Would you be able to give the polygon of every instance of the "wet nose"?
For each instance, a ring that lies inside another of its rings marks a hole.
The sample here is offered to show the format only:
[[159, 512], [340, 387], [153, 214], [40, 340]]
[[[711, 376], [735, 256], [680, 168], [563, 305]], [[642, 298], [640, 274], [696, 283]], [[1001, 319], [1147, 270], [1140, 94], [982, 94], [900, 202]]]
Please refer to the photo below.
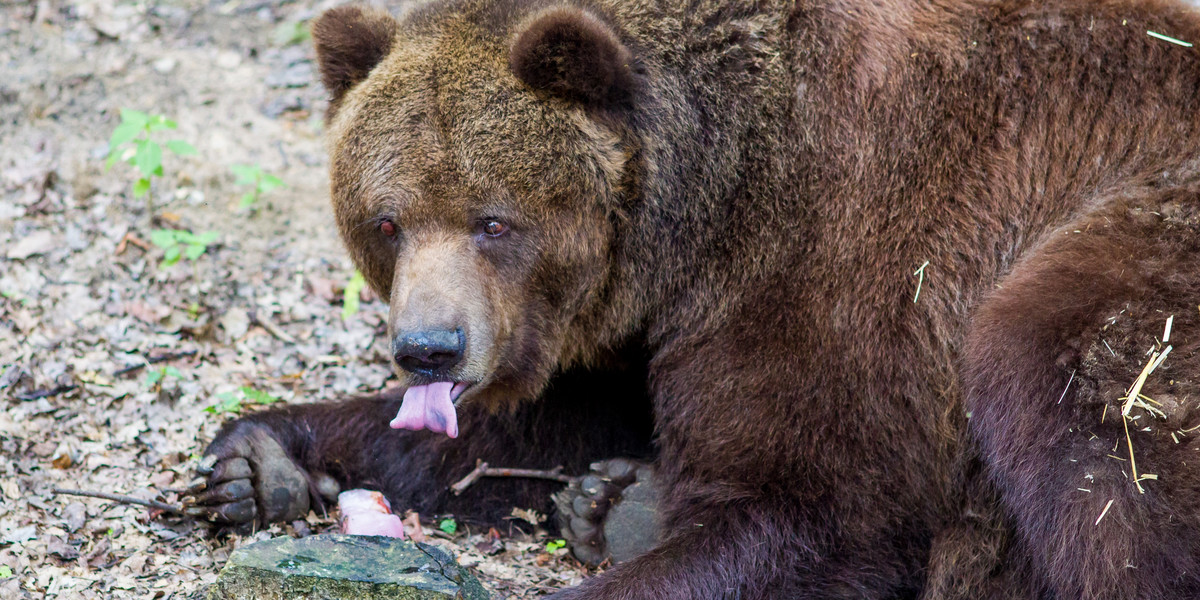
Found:
[[434, 376], [443, 374], [461, 361], [465, 350], [465, 338], [461, 328], [450, 330], [428, 330], [412, 332], [402, 332], [394, 338], [392, 346], [395, 360], [400, 367], [409, 372], [427, 376]]

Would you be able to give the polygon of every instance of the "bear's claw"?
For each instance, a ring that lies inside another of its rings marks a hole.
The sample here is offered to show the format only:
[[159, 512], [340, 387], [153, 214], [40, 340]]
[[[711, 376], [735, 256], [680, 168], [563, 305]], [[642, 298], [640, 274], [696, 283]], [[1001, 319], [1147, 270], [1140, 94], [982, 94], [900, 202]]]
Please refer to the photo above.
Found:
[[574, 481], [565, 489], [554, 496], [562, 535], [570, 544], [575, 557], [585, 563], [596, 565], [610, 559], [615, 563], [635, 557], [652, 549], [658, 540], [657, 507], [657, 492], [653, 484], [651, 467], [647, 464], [627, 459], [613, 459], [592, 464], [590, 472]]
[[243, 422], [223, 432], [209, 447], [196, 470], [205, 479], [191, 487], [185, 501], [187, 514], [226, 524], [268, 523], [303, 518], [311, 506], [321, 506], [321, 497], [331, 490], [336, 496], [336, 489], [329, 489], [321, 476], [315, 480], [295, 463], [265, 425]]

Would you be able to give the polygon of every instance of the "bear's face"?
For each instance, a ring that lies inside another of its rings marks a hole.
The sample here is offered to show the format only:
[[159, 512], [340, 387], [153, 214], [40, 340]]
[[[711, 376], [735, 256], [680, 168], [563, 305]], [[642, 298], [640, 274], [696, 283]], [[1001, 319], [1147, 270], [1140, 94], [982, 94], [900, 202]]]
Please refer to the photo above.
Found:
[[[577, 92], [538, 66], [547, 61], [561, 71], [562, 55], [527, 36], [545, 37], [547, 19], [598, 27], [604, 43], [619, 44], [608, 30], [582, 11], [550, 11], [511, 26], [515, 33], [485, 29], [459, 13], [396, 22], [385, 14], [352, 7], [327, 12], [313, 27], [324, 79], [333, 96], [328, 117], [332, 199], [341, 236], [369, 284], [391, 303], [388, 330], [398, 374], [413, 386], [452, 382], [452, 401], [462, 395], [498, 405], [537, 396], [557, 367], [590, 354], [596, 334], [586, 316], [596, 313], [609, 272], [615, 230], [612, 218], [625, 168], [625, 156], [618, 136], [594, 117], [596, 89], [602, 102], [617, 91], [582, 76], [587, 88]], [[549, 43], [562, 47], [561, 34]]]

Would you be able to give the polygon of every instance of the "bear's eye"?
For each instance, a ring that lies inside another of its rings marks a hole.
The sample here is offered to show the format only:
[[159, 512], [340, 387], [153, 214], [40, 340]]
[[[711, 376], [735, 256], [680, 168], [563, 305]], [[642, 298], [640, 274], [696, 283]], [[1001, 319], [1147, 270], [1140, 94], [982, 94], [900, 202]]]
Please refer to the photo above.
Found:
[[498, 237], [505, 234], [508, 230], [508, 226], [505, 224], [497, 220], [488, 219], [482, 222], [482, 232], [486, 235], [492, 237]]
[[380, 222], [379, 228], [381, 233], [390, 238], [396, 236], [396, 227], [394, 223], [389, 219], [385, 219]]

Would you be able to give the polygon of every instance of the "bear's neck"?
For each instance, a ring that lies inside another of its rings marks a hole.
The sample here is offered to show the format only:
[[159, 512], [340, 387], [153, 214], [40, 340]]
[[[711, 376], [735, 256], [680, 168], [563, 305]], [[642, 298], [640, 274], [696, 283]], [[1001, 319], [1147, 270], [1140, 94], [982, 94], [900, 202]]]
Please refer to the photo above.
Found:
[[[644, 107], [635, 123], [646, 165], [617, 270], [630, 289], [622, 315], [640, 315], [652, 345], [661, 345], [754, 303], [747, 292], [774, 286], [802, 307], [798, 316], [840, 331], [912, 320], [949, 333], [946, 344], [957, 345], [970, 307], [1027, 250], [1102, 195], [1166, 172], [1178, 180], [1195, 172], [1183, 150], [1199, 143], [1193, 75], [1181, 86], [1175, 47], [1144, 39], [1147, 25], [1136, 10], [1117, 18], [1084, 1], [1009, 5], [955, 3], [953, 12], [927, 1], [882, 10], [865, 0], [754, 4], [758, 8], [716, 9], [675, 17], [685, 25], [674, 33], [664, 22], [628, 19], [630, 34], [642, 43], [654, 106]], [[944, 278], [913, 308], [913, 271], [928, 259]], [[1200, 41], [1197, 18], [1181, 11], [1173, 25], [1176, 35]], [[862, 311], [835, 308], [877, 303], [869, 320]], [[1131, 47], [1146, 56], [1123, 58]], [[1087, 29], [1089, 36], [1063, 34]]]

